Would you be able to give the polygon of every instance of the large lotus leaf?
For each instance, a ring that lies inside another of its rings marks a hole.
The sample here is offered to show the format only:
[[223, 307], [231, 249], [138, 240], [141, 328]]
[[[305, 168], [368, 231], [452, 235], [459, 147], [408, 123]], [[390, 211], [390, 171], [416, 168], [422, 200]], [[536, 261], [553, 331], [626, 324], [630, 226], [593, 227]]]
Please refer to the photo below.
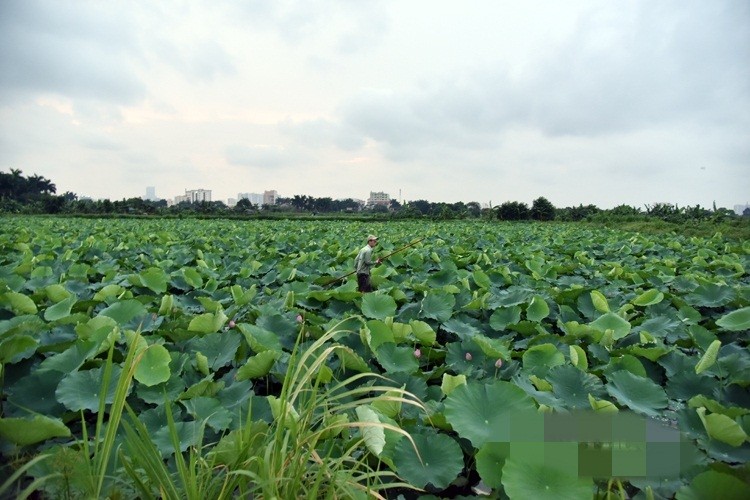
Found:
[[255, 325], [246, 324], [242, 323], [237, 326], [243, 334], [250, 347], [257, 353], [262, 352], [267, 350], [282, 351], [282, 345], [278, 335], [276, 333], [266, 330]]
[[590, 293], [590, 298], [593, 305], [596, 310], [601, 313], [606, 313], [610, 312], [610, 308], [607, 300], [604, 294], [597, 290], [592, 290]]
[[31, 356], [35, 352], [39, 342], [35, 338], [28, 335], [15, 335], [0, 342], [0, 364], [15, 363]]
[[360, 405], [355, 408], [358, 420], [361, 425], [361, 431], [366, 447], [376, 456], [380, 456], [386, 443], [385, 431], [376, 412], [369, 406]]
[[394, 343], [395, 341], [393, 331], [384, 322], [377, 320], [371, 320], [366, 323], [366, 328], [365, 332], [369, 346], [372, 351], [376, 351], [383, 343]]
[[41, 415], [35, 415], [32, 419], [18, 418], [0, 418], [0, 437], [17, 445], [24, 446], [40, 442], [55, 437], [68, 437], [72, 434], [69, 429], [62, 421]]
[[269, 373], [275, 361], [281, 357], [281, 352], [272, 350], [266, 350], [255, 355], [249, 358], [245, 365], [239, 368], [236, 375], [236, 379], [238, 381], [263, 377]]
[[600, 398], [604, 393], [604, 388], [602, 383], [599, 378], [593, 375], [582, 371], [571, 365], [562, 365], [551, 369], [545, 379], [552, 384], [554, 394], [560, 399], [567, 402], [569, 408], [578, 409], [588, 409], [590, 404], [588, 397], [589, 394]]
[[461, 340], [471, 339], [476, 335], [481, 333], [477, 327], [469, 323], [469, 318], [462, 315], [452, 318], [446, 321], [441, 325], [442, 329], [448, 332], [456, 334]]
[[555, 366], [565, 364], [565, 357], [553, 344], [541, 344], [530, 348], [522, 355], [523, 366], [524, 370], [543, 378], [549, 370]]
[[575, 474], [567, 473], [561, 469], [540, 463], [530, 463], [511, 459], [507, 459], [502, 472], [502, 483], [508, 496], [512, 500], [530, 499], [541, 500], [576, 500], [592, 498], [594, 491], [592, 478], [582, 478]]
[[501, 331], [505, 330], [510, 325], [517, 324], [521, 319], [521, 314], [522, 310], [520, 306], [517, 305], [513, 306], [496, 308], [490, 317], [490, 325], [494, 330]]
[[119, 285], [115, 284], [107, 284], [97, 291], [94, 295], [94, 300], [99, 301], [104, 301], [108, 298], [112, 297], [116, 297], [123, 293], [126, 289]]
[[717, 325], [723, 329], [731, 331], [737, 331], [750, 330], [750, 307], [745, 307], [729, 313], [723, 316], [719, 320], [715, 321]]
[[22, 378], [11, 386], [7, 388], [8, 398], [14, 406], [38, 413], [50, 416], [55, 415], [61, 415], [64, 409], [56, 397], [55, 392], [60, 382], [66, 374], [57, 371], [37, 370]]
[[676, 495], [676, 500], [713, 500], [717, 498], [724, 500], [745, 500], [750, 497], [750, 485], [734, 476], [729, 474], [713, 470], [709, 470], [694, 477], [690, 484], [681, 488]]
[[704, 283], [693, 291], [692, 293], [685, 296], [685, 299], [689, 304], [702, 307], [720, 307], [728, 304], [735, 298], [736, 294], [730, 286], [714, 284], [715, 283]]
[[392, 343], [388, 343], [380, 346], [375, 353], [378, 361], [388, 373], [397, 373], [399, 372], [412, 373], [420, 367], [418, 361], [415, 357], [412, 347], [398, 346]]
[[456, 269], [452, 268], [443, 269], [435, 273], [430, 274], [427, 283], [430, 287], [435, 288], [440, 288], [447, 285], [457, 282], [457, 276]]
[[189, 414], [198, 422], [205, 422], [207, 426], [212, 428], [218, 432], [228, 429], [232, 421], [233, 416], [229, 410], [223, 406], [221, 402], [216, 398], [202, 397], [197, 397], [183, 402], [182, 403]]
[[706, 409], [702, 407], [696, 410], [709, 436], [714, 439], [721, 441], [735, 447], [739, 446], [747, 440], [748, 436], [736, 420], [725, 415], [716, 413], [706, 414]]
[[447, 420], [460, 436], [470, 440], [476, 449], [488, 442], [499, 442], [510, 441], [510, 420], [512, 415], [525, 411], [536, 411], [536, 406], [532, 399], [521, 389], [514, 384], [503, 381], [497, 381], [487, 385], [473, 381], [455, 388], [445, 400], [445, 415]]
[[140, 354], [140, 358], [133, 377], [139, 382], [147, 386], [153, 386], [165, 382], [169, 379], [171, 374], [169, 366], [171, 359], [169, 352], [163, 345], [156, 344], [148, 347], [145, 351]]
[[363, 296], [361, 309], [363, 314], [367, 317], [370, 318], [383, 320], [390, 316], [394, 316], [396, 311], [397, 306], [395, 301], [391, 296], [387, 295], [372, 293], [368, 293]]
[[532, 299], [527, 308], [526, 312], [526, 316], [529, 321], [535, 322], [539, 322], [548, 316], [550, 312], [549, 306], [541, 295], [535, 295]]
[[630, 323], [615, 313], [610, 312], [601, 316], [591, 323], [590, 326], [604, 333], [608, 330], [612, 330], [612, 339], [617, 340], [627, 336], [631, 329]]
[[220, 310], [215, 313], [204, 313], [193, 318], [190, 322], [188, 328], [189, 331], [206, 334], [216, 333], [221, 329], [228, 319], [223, 310]]
[[[201, 447], [201, 442], [202, 430], [201, 432], [202, 423], [197, 421], [190, 421], [186, 422], [178, 421], [174, 424], [180, 451], [184, 452], [190, 447]], [[175, 453], [174, 446], [169, 427], [163, 426], [152, 434], [152, 440], [163, 456], [168, 457]]]
[[670, 398], [678, 400], [688, 400], [699, 394], [712, 394], [719, 389], [719, 382], [716, 378], [695, 374], [693, 370], [677, 372], [670, 376], [667, 382], [666, 388], [666, 392]]
[[719, 351], [721, 347], [721, 341], [715, 339], [709, 346], [701, 358], [698, 362], [695, 367], [695, 373], [699, 374], [713, 366], [717, 359]]
[[605, 373], [608, 375], [617, 371], [626, 370], [640, 377], [646, 377], [647, 373], [641, 361], [636, 357], [629, 354], [625, 354], [618, 356], [612, 356], [608, 364], [605, 368]]
[[622, 370], [608, 375], [609, 382], [607, 383], [606, 388], [610, 395], [617, 399], [617, 401], [637, 412], [656, 417], [660, 415], [660, 410], [664, 408], [668, 405], [668, 399], [663, 388], [647, 378], [637, 376], [628, 371]]
[[125, 324], [135, 319], [146, 315], [148, 312], [141, 302], [132, 299], [117, 302], [106, 308], [99, 313], [99, 315], [109, 317], [115, 320], [119, 324]]
[[492, 488], [498, 488], [502, 486], [502, 470], [507, 458], [510, 456], [510, 442], [500, 442], [496, 443], [490, 442], [483, 445], [478, 451], [476, 455], [476, 469], [485, 484]]
[[278, 336], [281, 343], [284, 348], [290, 351], [293, 349], [299, 331], [300, 325], [295, 321], [294, 316], [290, 317], [277, 313], [271, 314], [264, 314], [257, 319], [256, 325], [268, 331], [273, 332]]
[[480, 334], [475, 334], [472, 339], [480, 348], [486, 356], [496, 359], [509, 360], [511, 356], [507, 341], [502, 341], [498, 339], [493, 339]]
[[[63, 378], [57, 388], [56, 393], [57, 399], [70, 410], [75, 411], [86, 410], [97, 411], [99, 407], [99, 402], [102, 391], [104, 367], [94, 369], [72, 372]], [[112, 371], [109, 386], [106, 390], [105, 403], [109, 404], [113, 402], [118, 379], [122, 370], [120, 366], [114, 365]]]
[[644, 292], [634, 299], [632, 300], [632, 304], [639, 306], [646, 306], [655, 305], [661, 302], [664, 298], [664, 294], [656, 289], [651, 289]]
[[490, 308], [494, 309], [498, 307], [508, 307], [520, 305], [526, 303], [527, 299], [534, 293], [530, 290], [521, 288], [510, 288], [505, 290], [490, 298], [489, 303]]
[[[211, 369], [216, 370], [227, 365], [234, 359], [241, 342], [241, 336], [227, 333], [227, 334], [208, 335], [199, 337], [195, 337], [187, 343], [191, 351], [202, 353], [206, 358]], [[279, 345], [275, 350], [281, 350]]]
[[163, 269], [156, 267], [151, 267], [139, 273], [139, 277], [142, 284], [157, 294], [165, 293], [167, 288], [168, 276]]
[[486, 290], [490, 288], [492, 283], [491, 282], [489, 276], [480, 269], [475, 269], [472, 273], [472, 277], [475, 283], [478, 287]]
[[35, 314], [38, 312], [37, 307], [33, 300], [29, 297], [21, 293], [15, 292], [8, 292], [0, 296], [3, 304], [8, 304], [13, 312], [18, 315], [31, 314]]
[[70, 316], [73, 305], [77, 302], [77, 297], [74, 295], [73, 295], [47, 308], [44, 313], [44, 320], [51, 322], [56, 321]]
[[343, 367], [347, 369], [363, 373], [369, 373], [371, 370], [366, 361], [350, 348], [346, 347], [341, 347], [336, 350], [336, 354], [339, 358]]
[[451, 294], [441, 291], [429, 291], [421, 302], [421, 312], [424, 317], [431, 318], [441, 322], [445, 322], [452, 316], [455, 303], [455, 297]]
[[[180, 275], [184, 278], [185, 282], [193, 288], [197, 289], [203, 286], [203, 278], [199, 272], [195, 268], [191, 267], [184, 267], [179, 270]], [[232, 289], [233, 297], [237, 303], [237, 297], [243, 298], [244, 294], [240, 293], [236, 295]]]
[[437, 334], [428, 323], [418, 320], [411, 320], [409, 323], [413, 334], [421, 344], [429, 346], [433, 345], [436, 341]]
[[411, 441], [403, 437], [396, 446], [393, 458], [398, 474], [411, 484], [423, 489], [429, 485], [441, 490], [449, 486], [462, 470], [464, 465], [463, 454], [457, 442], [445, 434], [416, 434], [412, 438], [419, 454], [415, 451]]

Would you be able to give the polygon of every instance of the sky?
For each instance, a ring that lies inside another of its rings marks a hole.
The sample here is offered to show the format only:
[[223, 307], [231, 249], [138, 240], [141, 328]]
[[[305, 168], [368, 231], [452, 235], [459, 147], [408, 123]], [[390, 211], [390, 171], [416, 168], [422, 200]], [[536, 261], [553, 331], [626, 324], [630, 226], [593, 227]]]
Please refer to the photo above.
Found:
[[371, 191], [383, 191], [399, 201], [468, 202], [497, 205], [509, 200], [530, 203], [542, 195], [558, 207], [593, 204], [603, 209], [625, 204], [641, 208], [654, 203], [729, 207], [750, 202], [750, 3], [746, 0], [523, 0], [377, 0], [113, 1], [1, 0], [0, 5], [0, 172], [15, 169], [49, 178], [61, 193], [115, 200], [145, 196], [147, 186], [155, 186], [157, 197], [172, 198], [190, 189], [211, 189], [214, 201], [237, 197], [238, 193], [276, 190], [279, 195], [366, 199]]

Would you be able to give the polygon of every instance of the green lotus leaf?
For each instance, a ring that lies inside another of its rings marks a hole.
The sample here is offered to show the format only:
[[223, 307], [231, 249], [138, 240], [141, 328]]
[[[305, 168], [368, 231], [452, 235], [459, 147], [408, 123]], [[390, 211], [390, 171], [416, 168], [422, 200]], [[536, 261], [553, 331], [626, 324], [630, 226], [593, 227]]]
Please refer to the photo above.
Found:
[[344, 368], [362, 373], [367, 373], [371, 372], [370, 368], [364, 359], [363, 359], [349, 347], [341, 347], [336, 350], [336, 354], [339, 358]]
[[480, 269], [475, 269], [472, 274], [472, 277], [476, 285], [480, 288], [485, 289], [489, 289], [491, 286], [491, 282], [489, 276]]
[[122, 294], [126, 289], [119, 285], [115, 284], [107, 284], [94, 294], [94, 300], [99, 301], [104, 301], [108, 298], [112, 297], [116, 297]]
[[633, 300], [632, 303], [637, 306], [648, 306], [657, 304], [663, 301], [664, 297], [663, 293], [656, 289], [651, 289], [644, 292]]
[[[179, 444], [179, 451], [183, 452], [192, 447], [201, 447], [202, 427], [202, 423], [197, 421], [179, 421], [175, 423], [175, 431], [177, 434], [177, 440]], [[175, 453], [175, 450], [171, 433], [169, 427], [165, 425], [155, 431], [152, 435], [153, 442], [164, 457], [169, 457]]]
[[378, 320], [371, 320], [366, 323], [366, 328], [365, 330], [369, 346], [372, 351], [377, 351], [378, 347], [385, 343], [393, 343], [395, 342], [392, 330], [384, 323]]
[[660, 414], [659, 410], [665, 408], [668, 404], [668, 399], [663, 388], [647, 378], [637, 376], [628, 371], [622, 370], [608, 375], [609, 382], [606, 384], [606, 388], [610, 395], [623, 405], [628, 407], [637, 412], [656, 417]]
[[[227, 334], [223, 335], [208, 335], [195, 337], [188, 342], [190, 349], [201, 353], [207, 358], [206, 360], [211, 369], [217, 370], [232, 362], [240, 346], [242, 337], [238, 335]], [[275, 350], [281, 351], [281, 346], [277, 344]]]
[[589, 393], [588, 397], [591, 408], [596, 412], [605, 413], [616, 413], [620, 410], [611, 402], [606, 400], [598, 400]]
[[383, 415], [390, 418], [396, 418], [401, 411], [403, 404], [398, 399], [402, 397], [401, 391], [387, 391], [386, 392], [377, 397], [371, 404], [371, 406]]
[[73, 295], [47, 308], [44, 313], [44, 320], [51, 322], [56, 321], [70, 316], [73, 305], [77, 302], [77, 297], [74, 295]]
[[495, 443], [490, 442], [484, 444], [478, 451], [476, 455], [476, 469], [485, 484], [492, 488], [498, 488], [502, 486], [502, 470], [505, 464], [506, 460], [510, 455], [510, 442]]
[[435, 489], [443, 490], [456, 478], [463, 468], [463, 453], [457, 442], [445, 434], [417, 434], [412, 436], [417, 452], [409, 439], [402, 438], [395, 447], [393, 459], [398, 474], [411, 484], [420, 488], [424, 488], [431, 484]]
[[706, 414], [706, 410], [703, 406], [696, 410], [709, 436], [714, 439], [721, 441], [735, 447], [742, 445], [748, 438], [748, 436], [739, 424], [733, 419], [725, 415], [716, 413]]
[[709, 346], [695, 367], [695, 373], [699, 374], [714, 365], [717, 359], [719, 351], [721, 347], [721, 341], [715, 339]]
[[422, 345], [430, 346], [435, 344], [437, 336], [436, 332], [433, 329], [428, 323], [418, 320], [411, 320], [409, 323], [413, 334]]
[[503, 307], [496, 308], [490, 317], [490, 326], [497, 331], [503, 331], [510, 325], [520, 323], [522, 310], [521, 307], [516, 305], [517, 306]]
[[619, 356], [612, 356], [608, 364], [605, 368], [605, 373], [608, 375], [614, 372], [622, 370], [626, 370], [640, 377], [646, 377], [647, 373], [641, 361], [636, 357], [629, 354], [624, 354]]
[[68, 427], [60, 420], [41, 415], [35, 415], [31, 419], [19, 418], [0, 418], [0, 437], [19, 446], [24, 446], [41, 442], [54, 437], [70, 437], [71, 433]]
[[744, 408], [736, 406], [727, 406], [723, 405], [717, 401], [709, 398], [703, 394], [699, 394], [689, 399], [688, 404], [689, 408], [695, 408], [704, 407], [713, 413], [719, 413], [727, 416], [733, 419], [750, 414], [750, 408]]
[[612, 339], [617, 340], [627, 336], [631, 329], [630, 323], [615, 313], [610, 312], [601, 316], [591, 323], [590, 326], [604, 333], [608, 330], [612, 330]]
[[148, 312], [141, 302], [133, 299], [129, 299], [114, 303], [100, 312], [99, 315], [109, 317], [115, 320], [119, 324], [125, 324], [136, 318], [146, 315]]
[[374, 293], [368, 293], [363, 296], [361, 309], [363, 314], [369, 318], [384, 320], [388, 317], [394, 316], [396, 311], [397, 306], [395, 300], [391, 297], [392, 296]]
[[472, 337], [472, 339], [480, 348], [486, 356], [496, 359], [509, 360], [511, 356], [507, 343], [498, 339], [492, 339], [481, 334], [477, 334]]
[[203, 278], [199, 272], [195, 268], [191, 267], [182, 267], [179, 272], [185, 280], [185, 282], [195, 289], [200, 289], [203, 285]]
[[599, 290], [594, 290], [590, 292], [590, 297], [593, 305], [596, 310], [601, 313], [606, 313], [610, 312], [610, 310], [607, 299]]
[[509, 459], [505, 463], [502, 473], [502, 483], [509, 498], [514, 499], [556, 500], [567, 499], [574, 500], [592, 498], [594, 492], [593, 481], [589, 478], [582, 478], [575, 474], [570, 474], [560, 469], [541, 463], [531, 463]]
[[441, 291], [429, 291], [421, 302], [421, 312], [424, 317], [431, 318], [441, 322], [445, 322], [452, 316], [455, 303], [455, 297], [451, 294]]
[[599, 378], [593, 375], [582, 371], [571, 365], [563, 365], [552, 368], [545, 379], [552, 384], [552, 391], [555, 396], [568, 403], [569, 408], [578, 409], [586, 409], [590, 407], [589, 395], [600, 396], [604, 394], [604, 388], [602, 383]]
[[168, 277], [164, 270], [156, 267], [151, 267], [139, 273], [138, 277], [140, 278], [141, 284], [158, 294], [166, 292], [167, 287]]
[[[58, 401], [70, 410], [75, 411], [85, 410], [98, 411], [103, 382], [104, 367], [73, 372], [65, 376], [60, 382], [55, 393]], [[105, 403], [109, 405], [113, 402], [118, 379], [123, 369], [116, 364], [112, 369], [111, 377], [105, 396]]]
[[60, 284], [53, 284], [47, 286], [44, 290], [48, 297], [53, 303], [57, 303], [70, 297], [71, 293], [64, 286]]
[[479, 382], [471, 381], [466, 384], [455, 388], [445, 400], [445, 417], [458, 434], [462, 437], [470, 440], [476, 449], [488, 442], [501, 442], [510, 441], [510, 416], [524, 411], [536, 411], [535, 403], [523, 390], [510, 382], [498, 381], [486, 385]]
[[215, 333], [219, 331], [228, 319], [223, 310], [220, 310], [215, 313], [204, 313], [193, 318], [189, 323], [188, 330], [199, 333], [208, 334]]
[[383, 367], [387, 373], [396, 373], [400, 372], [411, 373], [415, 372], [419, 367], [418, 361], [415, 357], [412, 347], [398, 346], [392, 343], [388, 343], [380, 346], [375, 353], [378, 361]]
[[37, 306], [31, 298], [21, 293], [15, 292], [7, 292], [2, 295], [2, 302], [9, 304], [12, 311], [17, 315], [32, 314], [36, 314], [38, 311]]
[[361, 431], [366, 447], [376, 456], [380, 456], [383, 450], [386, 441], [384, 429], [379, 419], [377, 414], [374, 410], [367, 406], [360, 405], [355, 408], [358, 420], [362, 424]]
[[528, 306], [526, 312], [526, 316], [529, 321], [535, 322], [539, 322], [550, 314], [550, 310], [548, 305], [542, 296], [538, 295], [535, 295]]
[[467, 380], [466, 376], [462, 374], [454, 376], [447, 373], [445, 373], [442, 378], [441, 389], [442, 393], [447, 396], [448, 395], [459, 386], [467, 384]]
[[254, 325], [241, 323], [241, 324], [236, 325], [243, 334], [250, 347], [257, 353], [269, 350], [281, 351], [283, 350], [281, 342], [277, 334]]
[[716, 325], [726, 330], [733, 331], [741, 331], [750, 329], [750, 307], [745, 307], [729, 313], [723, 316], [716, 321]]
[[139, 382], [149, 387], [166, 381], [170, 378], [171, 374], [169, 366], [171, 359], [169, 352], [163, 345], [156, 344], [147, 347], [141, 355], [140, 360], [134, 373], [134, 378]]
[[522, 357], [524, 370], [543, 378], [549, 370], [555, 366], [565, 364], [565, 357], [553, 344], [541, 344], [532, 347], [525, 351]]
[[689, 304], [704, 307], [719, 307], [724, 306], [731, 302], [737, 296], [732, 287], [724, 285], [705, 282], [701, 285], [690, 294], [684, 297]]
[[21, 360], [30, 357], [35, 351], [40, 341], [28, 335], [15, 335], [0, 342], [0, 365], [8, 363], [15, 363]]
[[588, 361], [586, 353], [579, 345], [569, 345], [569, 356], [573, 365], [580, 369], [584, 371], [588, 371]]
[[221, 432], [228, 429], [233, 419], [232, 413], [226, 408], [222, 404], [218, 399], [209, 397], [197, 397], [182, 402], [185, 408], [195, 421], [201, 422], [205, 422], [207, 426], [219, 432]]
[[729, 474], [712, 470], [710, 470], [697, 475], [693, 478], [689, 485], [681, 487], [675, 497], [678, 500], [712, 500], [717, 498], [719, 491], [721, 500], [745, 500], [750, 497], [750, 485], [734, 476]]
[[281, 357], [281, 352], [272, 350], [266, 350], [255, 355], [249, 358], [245, 364], [237, 370], [236, 379], [238, 381], [263, 377], [269, 373], [275, 362], [275, 361]]

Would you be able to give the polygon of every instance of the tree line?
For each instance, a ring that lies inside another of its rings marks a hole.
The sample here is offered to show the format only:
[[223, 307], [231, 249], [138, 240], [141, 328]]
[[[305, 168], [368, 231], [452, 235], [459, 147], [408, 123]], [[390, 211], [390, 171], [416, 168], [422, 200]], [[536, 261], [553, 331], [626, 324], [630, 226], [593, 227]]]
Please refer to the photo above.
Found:
[[[37, 174], [26, 177], [18, 169], [11, 169], [10, 173], [0, 172], [0, 213], [95, 215], [115, 214], [184, 216], [191, 215], [254, 217], [272, 215], [282, 216], [307, 215], [341, 215], [354, 214], [385, 219], [415, 219], [424, 218], [436, 220], [467, 219], [492, 219], [508, 221], [552, 221], [605, 221], [610, 219], [635, 221], [650, 218], [679, 223], [694, 220], [725, 220], [739, 217], [733, 211], [715, 206], [711, 210], [698, 206], [681, 207], [667, 203], [658, 203], [640, 208], [623, 205], [610, 209], [601, 209], [592, 204], [560, 208], [556, 207], [544, 197], [536, 198], [530, 206], [524, 202], [508, 201], [493, 207], [483, 207], [477, 202], [463, 202], [449, 203], [418, 200], [401, 203], [392, 198], [389, 203], [363, 207], [354, 199], [335, 200], [329, 197], [318, 198], [306, 195], [296, 195], [287, 198], [279, 197], [274, 205], [255, 205], [243, 198], [232, 208], [220, 201], [183, 202], [169, 206], [165, 200], [147, 200], [137, 197], [113, 201], [81, 198], [71, 191], [57, 196], [55, 183]], [[750, 210], [746, 210], [743, 217], [750, 217]]]

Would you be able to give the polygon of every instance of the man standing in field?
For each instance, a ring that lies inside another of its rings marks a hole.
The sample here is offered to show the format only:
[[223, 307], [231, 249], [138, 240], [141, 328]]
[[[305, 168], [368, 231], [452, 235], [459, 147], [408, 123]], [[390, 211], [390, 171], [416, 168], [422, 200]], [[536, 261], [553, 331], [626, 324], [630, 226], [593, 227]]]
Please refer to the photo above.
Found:
[[372, 291], [372, 288], [370, 280], [370, 271], [374, 264], [380, 264], [380, 259], [377, 259], [373, 264], [372, 255], [372, 249], [378, 244], [378, 238], [373, 235], [368, 235], [367, 245], [362, 248], [355, 259], [355, 268], [357, 276], [358, 286], [358, 290], [363, 293]]

